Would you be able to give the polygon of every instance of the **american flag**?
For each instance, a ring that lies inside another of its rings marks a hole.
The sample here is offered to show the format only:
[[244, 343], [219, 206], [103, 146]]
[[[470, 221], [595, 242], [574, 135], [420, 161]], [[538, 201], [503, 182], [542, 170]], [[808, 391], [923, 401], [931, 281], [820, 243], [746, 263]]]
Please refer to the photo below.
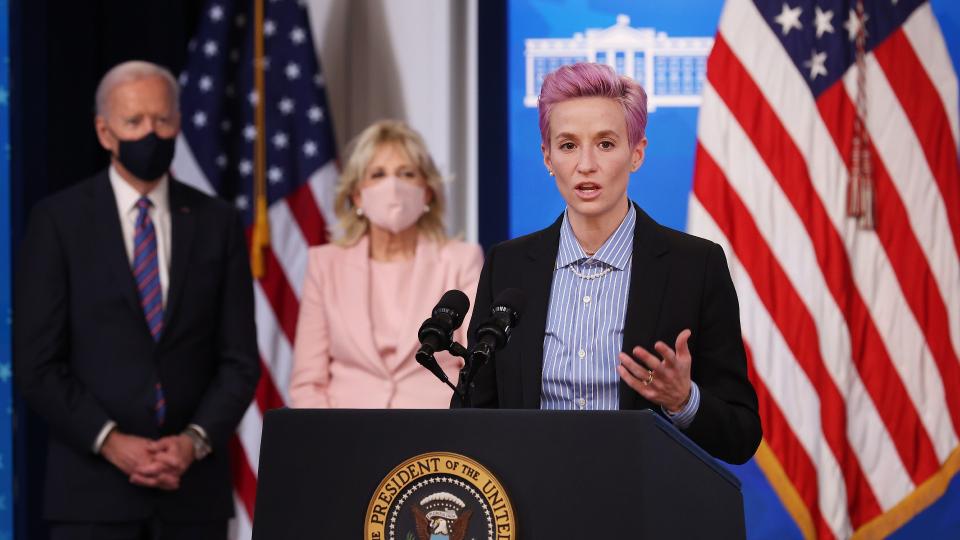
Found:
[[[293, 0], [212, 0], [206, 5], [195, 39], [190, 42], [187, 68], [180, 74], [182, 131], [177, 143], [174, 173], [181, 180], [233, 202], [246, 216], [248, 231], [252, 231], [254, 218], [255, 145], [260, 137], [266, 143], [264, 167], [271, 245], [263, 251], [264, 273], [255, 282], [257, 336], [263, 371], [253, 402], [242, 419], [231, 445], [237, 516], [234, 538], [250, 538], [254, 504], [263, 412], [288, 403], [287, 391], [299, 299], [306, 265], [308, 247], [326, 242], [326, 221], [332, 214], [333, 191], [337, 176], [335, 149], [323, 81], [312, 40], [306, 7]], [[255, 36], [263, 40], [264, 95], [258, 94], [255, 83]], [[254, 109], [262, 99], [265, 124], [258, 128]], [[262, 23], [257, 30], [254, 2], [263, 2]]]
[[[765, 439], [756, 458], [806, 537], [880, 537], [892, 531], [938, 497], [960, 465], [957, 434], [960, 427], [960, 179], [958, 172], [958, 81], [931, 6], [918, 0], [815, 0], [727, 0], [710, 57], [699, 120], [694, 185], [689, 204], [689, 231], [719, 242], [727, 252], [741, 304], [742, 329], [750, 357], [750, 375], [758, 392]], [[868, 159], [875, 226], [867, 229], [848, 213], [857, 117], [865, 128], [859, 141]], [[861, 28], [864, 32], [859, 55], [857, 44]]]

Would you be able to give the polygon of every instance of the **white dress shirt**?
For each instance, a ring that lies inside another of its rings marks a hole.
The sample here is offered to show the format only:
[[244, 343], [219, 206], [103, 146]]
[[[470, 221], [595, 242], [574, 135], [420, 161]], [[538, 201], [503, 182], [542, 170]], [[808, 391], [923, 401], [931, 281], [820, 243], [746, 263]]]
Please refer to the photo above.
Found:
[[[557, 410], [619, 410], [619, 353], [623, 348], [625, 318], [629, 294], [636, 212], [632, 202], [627, 214], [619, 226], [593, 256], [588, 256], [575, 237], [566, 211], [562, 223], [544, 339], [541, 391], [541, 408]], [[691, 393], [686, 405], [675, 414], [661, 408], [675, 426], [685, 430], [691, 424], [699, 408], [700, 396], [698, 385], [691, 380]]]

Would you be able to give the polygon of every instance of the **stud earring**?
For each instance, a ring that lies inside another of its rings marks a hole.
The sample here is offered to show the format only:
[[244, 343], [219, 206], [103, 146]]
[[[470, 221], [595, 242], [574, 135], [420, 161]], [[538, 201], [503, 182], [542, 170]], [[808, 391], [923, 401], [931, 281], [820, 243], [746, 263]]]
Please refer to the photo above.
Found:
[[548, 169], [548, 173], [550, 177], [554, 176], [554, 172], [553, 171]]
[[363, 209], [360, 207], [356, 207], [355, 210], [355, 214], [359, 217], [363, 217], [364, 215]]

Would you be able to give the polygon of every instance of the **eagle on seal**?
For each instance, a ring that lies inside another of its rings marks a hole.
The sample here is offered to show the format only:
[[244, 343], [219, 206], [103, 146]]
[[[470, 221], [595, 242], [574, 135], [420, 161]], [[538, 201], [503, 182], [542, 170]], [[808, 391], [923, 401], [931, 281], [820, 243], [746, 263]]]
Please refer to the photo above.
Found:
[[440, 518], [435, 518], [432, 523], [427, 517], [426, 513], [422, 507], [414, 504], [410, 506], [414, 518], [417, 537], [417, 540], [430, 540], [436, 536], [443, 538], [445, 536], [451, 540], [465, 540], [469, 524], [473, 511], [469, 509], [464, 510], [448, 527], [447, 520]]

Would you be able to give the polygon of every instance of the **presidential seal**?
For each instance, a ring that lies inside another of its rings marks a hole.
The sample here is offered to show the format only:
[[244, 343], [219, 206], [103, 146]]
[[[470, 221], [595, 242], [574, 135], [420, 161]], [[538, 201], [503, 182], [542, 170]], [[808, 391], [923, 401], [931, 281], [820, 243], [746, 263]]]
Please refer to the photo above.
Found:
[[517, 538], [516, 517], [512, 506], [502, 485], [485, 467], [463, 455], [441, 452], [431, 452], [411, 458], [397, 466], [378, 486], [368, 506], [363, 537], [368, 540], [513, 540]]

